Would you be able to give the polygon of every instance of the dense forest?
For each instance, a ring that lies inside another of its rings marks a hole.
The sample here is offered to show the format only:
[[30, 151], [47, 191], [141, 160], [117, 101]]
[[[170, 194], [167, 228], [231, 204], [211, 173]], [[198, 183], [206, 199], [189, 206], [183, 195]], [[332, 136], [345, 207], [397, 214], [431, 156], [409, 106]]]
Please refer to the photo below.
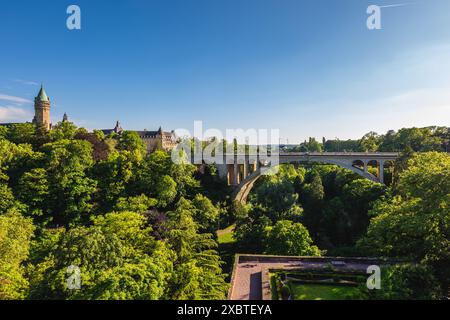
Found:
[[[190, 164], [174, 166], [168, 153], [160, 151], [147, 155], [145, 145], [135, 133], [126, 132], [119, 136], [104, 137], [100, 131], [90, 134], [68, 122], [57, 124], [49, 133], [36, 129], [30, 124], [20, 124], [1, 132], [0, 144], [0, 299], [225, 299], [228, 286], [221, 268], [221, 260], [216, 250], [217, 243], [210, 231], [214, 230], [220, 211], [208, 198], [202, 195], [200, 183], [195, 177], [196, 168]], [[79, 267], [82, 285], [80, 290], [69, 290], [66, 285], [67, 268], [72, 265]]]
[[[91, 133], [68, 122], [60, 122], [48, 132], [29, 123], [0, 128], [0, 299], [225, 299], [228, 287], [227, 280], [229, 267], [219, 253], [216, 230], [235, 224], [233, 252], [290, 255], [314, 255], [373, 256], [401, 258], [410, 263], [390, 269], [383, 281], [393, 289], [384, 298], [441, 298], [446, 292], [450, 281], [450, 156], [447, 152], [450, 134], [449, 128], [404, 129], [384, 135], [370, 134], [344, 148], [343, 142], [325, 140], [320, 144], [312, 138], [297, 148], [308, 151], [401, 151], [402, 155], [391, 174], [390, 185], [386, 186], [365, 180], [349, 171], [328, 165], [281, 166], [278, 174], [261, 178], [250, 195], [249, 203], [244, 206], [231, 203], [229, 195], [231, 191], [218, 177], [214, 166], [207, 166], [202, 174], [191, 164], [174, 165], [168, 153], [162, 151], [146, 154], [145, 145], [134, 132], [105, 136], [99, 130]], [[80, 290], [69, 290], [65, 282], [71, 274], [70, 266], [79, 267], [82, 285]]]

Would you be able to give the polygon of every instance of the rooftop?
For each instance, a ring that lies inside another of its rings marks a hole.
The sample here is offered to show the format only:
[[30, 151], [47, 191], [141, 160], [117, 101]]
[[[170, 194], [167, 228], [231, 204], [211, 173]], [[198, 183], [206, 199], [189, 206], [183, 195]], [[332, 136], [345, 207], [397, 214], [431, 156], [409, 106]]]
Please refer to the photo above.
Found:
[[36, 98], [36, 100], [44, 102], [49, 102], [49, 99], [43, 87], [43, 86], [42, 84], [39, 92]]

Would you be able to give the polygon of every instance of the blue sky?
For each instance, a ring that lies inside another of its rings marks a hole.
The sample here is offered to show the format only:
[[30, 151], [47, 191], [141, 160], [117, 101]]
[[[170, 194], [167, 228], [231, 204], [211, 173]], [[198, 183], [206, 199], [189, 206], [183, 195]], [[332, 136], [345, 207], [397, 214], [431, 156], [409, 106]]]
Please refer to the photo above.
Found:
[[[59, 121], [65, 111], [78, 125], [90, 128], [111, 128], [118, 119], [126, 129], [156, 129], [161, 125], [164, 129], [193, 128], [193, 120], [203, 120], [205, 128], [254, 128], [279, 129], [284, 142], [297, 143], [309, 136], [333, 138], [357, 138], [369, 131], [383, 132], [407, 126], [450, 125], [450, 1], [446, 0], [224, 0], [155, 0], [113, 1], [87, 0], [57, 1], [51, 0], [2, 2], [0, 13], [0, 122], [31, 120], [33, 110], [32, 100], [42, 82], [52, 100], [52, 122]], [[382, 30], [369, 31], [366, 26], [368, 4], [386, 5], [399, 4], [403, 6], [382, 9]], [[66, 9], [72, 3], [81, 7], [82, 31], [69, 31], [66, 27]]]

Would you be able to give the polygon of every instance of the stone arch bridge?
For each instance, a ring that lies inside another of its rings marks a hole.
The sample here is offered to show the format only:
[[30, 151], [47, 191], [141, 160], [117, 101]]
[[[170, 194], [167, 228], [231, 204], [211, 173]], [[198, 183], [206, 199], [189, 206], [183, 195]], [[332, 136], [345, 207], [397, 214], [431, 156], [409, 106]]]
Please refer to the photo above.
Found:
[[[281, 153], [276, 156], [261, 156], [258, 154], [225, 154], [223, 164], [216, 164], [220, 176], [227, 180], [228, 184], [235, 187], [233, 194], [233, 200], [238, 202], [245, 203], [250, 192], [254, 184], [264, 171], [273, 164], [298, 164], [311, 162], [327, 164], [332, 164], [352, 171], [365, 178], [375, 182], [384, 183], [384, 170], [385, 166], [394, 164], [395, 160], [399, 157], [399, 153], [395, 153], [339, 152], [325, 152], [321, 153]], [[375, 166], [377, 169], [377, 175], [371, 174], [368, 170], [368, 166]]]

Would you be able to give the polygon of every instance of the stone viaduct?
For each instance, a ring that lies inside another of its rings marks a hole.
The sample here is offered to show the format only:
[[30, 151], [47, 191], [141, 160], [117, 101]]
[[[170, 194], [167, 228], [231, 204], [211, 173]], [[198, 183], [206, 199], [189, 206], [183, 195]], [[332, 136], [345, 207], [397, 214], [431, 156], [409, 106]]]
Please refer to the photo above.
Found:
[[[276, 156], [255, 154], [224, 154], [222, 164], [216, 164], [220, 176], [228, 181], [228, 185], [236, 187], [233, 196], [233, 200], [243, 203], [245, 203], [250, 192], [254, 184], [264, 171], [274, 164], [298, 164], [311, 162], [336, 165], [343, 168], [350, 170], [363, 177], [375, 182], [384, 183], [384, 169], [385, 165], [392, 165], [399, 155], [398, 153], [339, 152], [324, 152], [322, 153], [280, 153]], [[377, 175], [371, 174], [368, 170], [369, 165], [377, 168]]]

